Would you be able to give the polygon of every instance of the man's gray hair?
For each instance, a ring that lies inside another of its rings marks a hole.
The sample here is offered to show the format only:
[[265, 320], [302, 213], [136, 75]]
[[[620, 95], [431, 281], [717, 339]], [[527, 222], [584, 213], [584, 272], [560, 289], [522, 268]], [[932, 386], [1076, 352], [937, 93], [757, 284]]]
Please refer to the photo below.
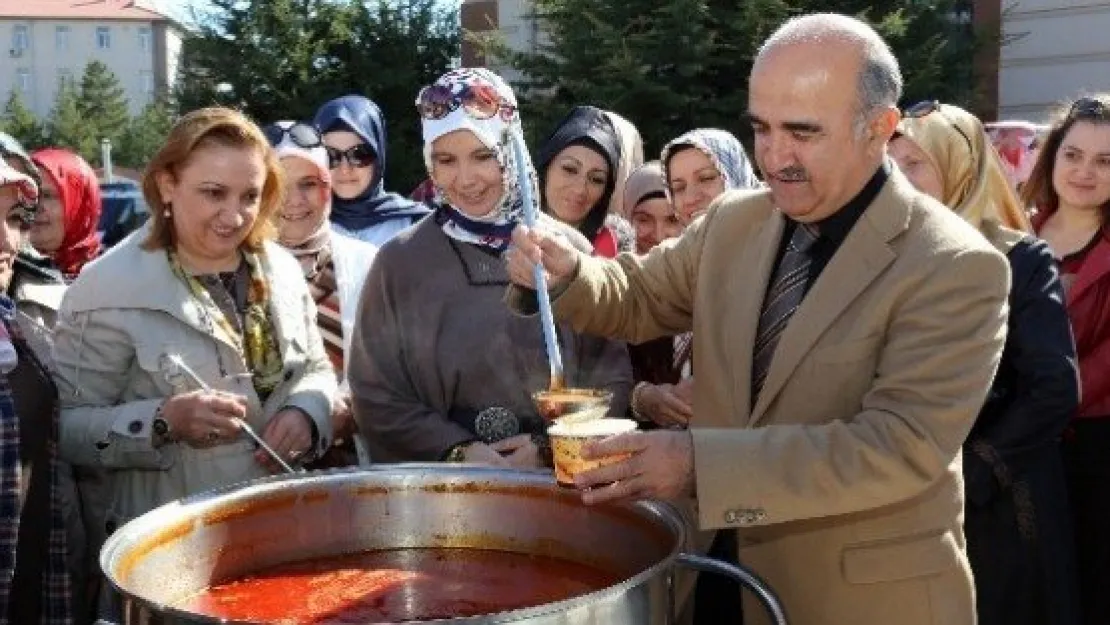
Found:
[[846, 42], [859, 45], [862, 57], [862, 64], [857, 86], [860, 104], [856, 120], [856, 132], [861, 135], [871, 114], [880, 109], [896, 106], [902, 95], [903, 79], [897, 59], [886, 42], [870, 25], [856, 18], [832, 13], [817, 13], [791, 18], [772, 34], [761, 46], [756, 57], [756, 63], [769, 52], [782, 45], [806, 43]]

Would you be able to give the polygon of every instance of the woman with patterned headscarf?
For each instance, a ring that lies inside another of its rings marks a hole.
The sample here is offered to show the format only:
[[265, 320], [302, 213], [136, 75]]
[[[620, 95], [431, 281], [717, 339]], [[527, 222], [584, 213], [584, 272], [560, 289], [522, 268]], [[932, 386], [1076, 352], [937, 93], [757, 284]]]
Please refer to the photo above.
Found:
[[49, 148], [34, 152], [31, 156], [42, 175], [42, 194], [40, 210], [31, 233], [31, 243], [41, 253], [51, 258], [68, 281], [74, 281], [84, 265], [95, 259], [101, 252], [98, 227], [102, 207], [98, 180], [91, 166], [74, 152], [59, 148]]
[[991, 391], [963, 448], [964, 473], [967, 491], [965, 525], [969, 557], [975, 577], [978, 618], [981, 625], [1077, 623], [1072, 536], [1059, 440], [1080, 399], [1075, 351], [1058, 270], [1047, 244], [1031, 235], [1029, 224], [979, 120], [959, 107], [929, 102], [908, 109], [889, 147], [890, 154], [915, 186], [962, 216], [1008, 257], [1013, 275], [1006, 346]]
[[673, 140], [664, 147], [661, 158], [668, 192], [680, 220], [687, 225], [703, 213], [714, 200], [726, 190], [753, 189], [761, 186], [743, 146], [735, 136], [725, 130], [706, 128], [688, 132]]
[[[515, 316], [501, 301], [509, 279], [501, 257], [524, 210], [520, 179], [532, 185], [532, 198], [539, 197], [530, 160], [517, 161], [511, 147], [511, 134], [521, 132], [515, 94], [501, 78], [485, 69], [458, 69], [445, 74], [418, 94], [417, 105], [422, 124], [425, 162], [437, 189], [434, 215], [381, 247], [363, 290], [360, 311], [350, 350], [350, 380], [356, 419], [375, 461], [461, 461], [521, 467], [551, 466], [543, 422], [532, 402], [529, 393], [547, 387], [550, 375], [539, 319]], [[627, 351], [622, 344], [574, 333], [566, 325], [558, 328], [568, 386], [608, 389], [615, 394], [610, 414], [623, 415], [632, 381]], [[584, 251], [591, 249], [588, 241], [573, 229], [540, 214], [543, 225], [563, 233]]]

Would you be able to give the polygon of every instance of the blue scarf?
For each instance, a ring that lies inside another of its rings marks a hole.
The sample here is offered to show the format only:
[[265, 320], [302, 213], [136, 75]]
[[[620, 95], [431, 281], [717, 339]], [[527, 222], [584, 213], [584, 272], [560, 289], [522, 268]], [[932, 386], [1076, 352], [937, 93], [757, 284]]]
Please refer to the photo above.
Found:
[[382, 113], [375, 103], [364, 97], [349, 94], [326, 103], [316, 113], [314, 123], [321, 133], [342, 130], [352, 132], [357, 135], [371, 147], [376, 157], [374, 175], [368, 187], [358, 197], [351, 199], [334, 197], [330, 220], [351, 231], [360, 231], [388, 221], [401, 220], [413, 223], [429, 213], [430, 208], [384, 189], [384, 177], [387, 160], [387, 138]]

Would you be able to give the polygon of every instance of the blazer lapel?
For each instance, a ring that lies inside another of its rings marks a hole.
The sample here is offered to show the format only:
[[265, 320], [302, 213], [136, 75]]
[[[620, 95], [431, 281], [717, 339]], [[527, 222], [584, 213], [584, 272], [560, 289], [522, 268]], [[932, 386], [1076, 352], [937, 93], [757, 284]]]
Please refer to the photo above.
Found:
[[[738, 276], [737, 293], [728, 295], [732, 301], [738, 302], [736, 317], [739, 322], [728, 323], [728, 327], [734, 328], [736, 333], [728, 343], [737, 347], [732, 353], [733, 363], [732, 370], [736, 371], [735, 396], [736, 414], [745, 416], [741, 419], [743, 424], [750, 420], [752, 363], [756, 332], [766, 290], [771, 274], [786, 221], [781, 213], [775, 210], [765, 222], [757, 236], [755, 245], [744, 246], [737, 266], [739, 270], [734, 273]], [[695, 359], [700, 351], [695, 349]], [[754, 271], [745, 271], [750, 266]]]
[[811, 289], [783, 332], [771, 362], [767, 378], [751, 417], [751, 425], [756, 425], [765, 415], [774, 398], [781, 391], [804, 357], [828, 328], [884, 270], [897, 256], [887, 243], [908, 227], [912, 198], [900, 198], [899, 184], [909, 184], [899, 180], [897, 172], [893, 174], [878, 197], [864, 212]]

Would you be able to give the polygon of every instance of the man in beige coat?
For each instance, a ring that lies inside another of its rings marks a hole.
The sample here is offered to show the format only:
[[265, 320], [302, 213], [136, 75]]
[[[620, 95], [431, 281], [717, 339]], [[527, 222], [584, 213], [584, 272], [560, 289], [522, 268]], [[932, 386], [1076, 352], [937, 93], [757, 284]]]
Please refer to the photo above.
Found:
[[[885, 160], [885, 146], [897, 123], [902, 78], [890, 49], [868, 25], [844, 16], [812, 15], [789, 21], [760, 50], [750, 78], [749, 114], [755, 134], [755, 154], [769, 190], [728, 193], [678, 240], [639, 258], [626, 255], [614, 261], [585, 257], [542, 232], [519, 229], [507, 259], [514, 283], [530, 287], [532, 262], [543, 262], [556, 297], [556, 314], [580, 330], [637, 342], [694, 329], [697, 384], [691, 430], [633, 433], [594, 445], [594, 455], [631, 451], [632, 458], [578, 477], [587, 504], [619, 499], [697, 495], [701, 529], [737, 528], [741, 558], [778, 592], [793, 625], [972, 625], [975, 621], [973, 588], [961, 530], [963, 499], [959, 449], [983, 402], [1003, 348], [1009, 276], [1006, 260], [952, 212], [918, 192]], [[805, 288], [777, 336], [768, 340], [764, 320], [777, 305], [791, 274]], [[765, 614], [745, 597], [745, 623], [766, 623]], [[761, 365], [756, 345], [771, 342], [770, 364]], [[512, 289], [509, 303], [524, 310], [524, 290]], [[817, 237], [812, 246], [796, 244], [799, 228]]]

